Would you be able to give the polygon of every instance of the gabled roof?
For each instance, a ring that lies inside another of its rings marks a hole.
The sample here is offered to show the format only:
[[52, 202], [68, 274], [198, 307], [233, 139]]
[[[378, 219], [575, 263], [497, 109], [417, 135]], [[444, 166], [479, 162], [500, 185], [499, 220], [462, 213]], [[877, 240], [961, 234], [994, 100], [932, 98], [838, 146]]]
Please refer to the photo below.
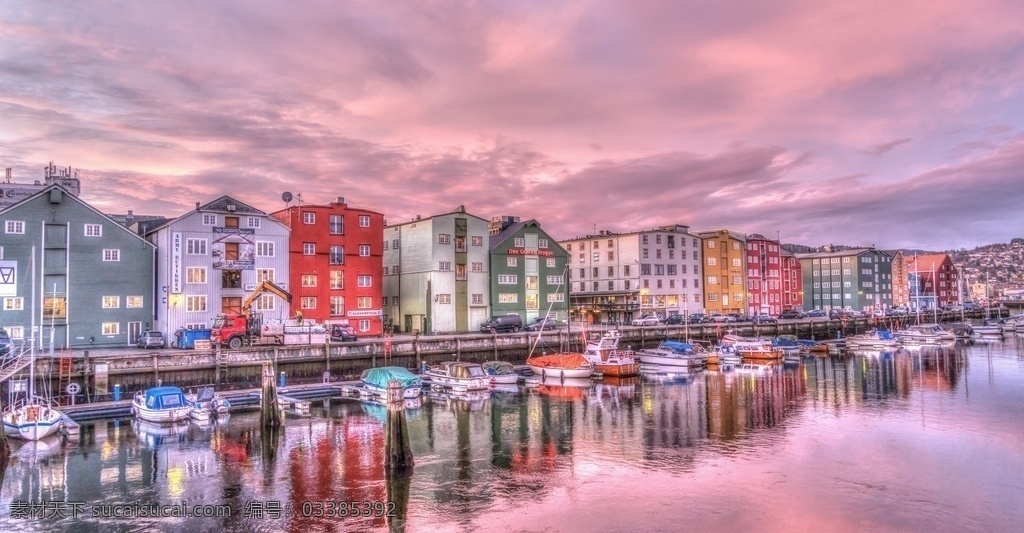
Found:
[[110, 216], [100, 211], [84, 201], [79, 197], [72, 194], [65, 188], [56, 184], [52, 184], [40, 190], [36, 193], [4, 209], [0, 210], [0, 217], [15, 212], [33, 200], [44, 195], [48, 195], [52, 189], [58, 189], [63, 193], [63, 197], [61, 201], [71, 200], [81, 205], [94, 213], [98, 216], [116, 225], [118, 229], [131, 235], [150, 246], [155, 247], [154, 245], [139, 235], [127, 228]]
[[388, 224], [385, 229], [397, 227], [409, 224], [419, 223], [428, 221], [436, 217], [441, 217], [449, 215], [462, 214], [468, 217], [475, 218], [484, 222], [488, 222], [488, 220], [468, 213], [463, 205], [460, 206], [448, 213], [441, 213], [426, 217], [418, 217], [411, 220], [400, 222], [401, 223]]
[[865, 253], [882, 252], [873, 248], [852, 248], [848, 249], [830, 252], [818, 252], [798, 253], [794, 255], [799, 259], [827, 258], [860, 255]]
[[[197, 211], [232, 213], [254, 214], [267, 216], [267, 213], [239, 201], [229, 196], [225, 195], [198, 208]], [[232, 209], [230, 206], [234, 206]]]
[[932, 264], [939, 265], [943, 263], [948, 259], [952, 262], [948, 254], [928, 254], [920, 255], [917, 254], [913, 255], [907, 255], [905, 258], [908, 267], [913, 267], [918, 265], [922, 267], [931, 267]]

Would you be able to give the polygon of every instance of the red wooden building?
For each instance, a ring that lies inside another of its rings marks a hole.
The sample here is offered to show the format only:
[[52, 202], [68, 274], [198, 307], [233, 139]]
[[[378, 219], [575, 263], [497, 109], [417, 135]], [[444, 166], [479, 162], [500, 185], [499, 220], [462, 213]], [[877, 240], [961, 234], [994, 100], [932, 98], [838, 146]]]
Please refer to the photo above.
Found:
[[349, 207], [341, 197], [327, 205], [296, 205], [270, 215], [290, 227], [289, 250], [289, 291], [293, 296], [292, 309], [300, 311], [304, 318], [326, 323], [352, 325], [360, 335], [380, 335], [382, 331], [382, 268], [384, 215], [373, 211]]
[[783, 310], [802, 308], [802, 280], [800, 263], [793, 255], [783, 251], [778, 241], [769, 239], [759, 234], [747, 235], [745, 263], [746, 267], [748, 314], [753, 315], [764, 313], [777, 317]]

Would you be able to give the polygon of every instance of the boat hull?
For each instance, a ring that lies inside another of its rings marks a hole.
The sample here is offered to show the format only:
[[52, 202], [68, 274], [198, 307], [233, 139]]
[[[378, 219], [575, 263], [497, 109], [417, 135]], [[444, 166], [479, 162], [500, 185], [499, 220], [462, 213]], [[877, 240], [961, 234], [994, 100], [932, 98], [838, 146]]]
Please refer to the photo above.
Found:
[[[62, 416], [58, 411], [39, 406], [30, 406], [40, 409], [33, 418], [29, 416], [28, 407], [23, 406], [8, 413], [3, 416], [4, 431], [7, 436], [30, 441], [37, 441], [58, 432], [62, 424]], [[30, 417], [35, 420], [30, 421]]]
[[518, 374], [506, 374], [502, 375], [491, 375], [491, 384], [496, 385], [500, 385], [517, 384], [519, 380]]
[[589, 367], [585, 368], [579, 368], [569, 369], [554, 367], [544, 367], [528, 365], [532, 371], [543, 379], [554, 378], [588, 378], [593, 374], [593, 369]]
[[701, 366], [704, 362], [700, 359], [695, 357], [679, 355], [672, 355], [668, 354], [662, 355], [643, 353], [641, 352], [637, 354], [637, 359], [644, 364], [652, 364], [664, 367], [685, 367], [687, 368]]
[[594, 370], [608, 376], [621, 377], [638, 375], [639, 369], [639, 365], [635, 363], [621, 363], [619, 364], [596, 364]]
[[[422, 393], [422, 386], [415, 386], [411, 387], [403, 388], [403, 399], [412, 399], [419, 398]], [[387, 389], [381, 388], [371, 383], [363, 381], [365, 389], [374, 394], [382, 397], [386, 397], [388, 392]]]
[[184, 421], [190, 419], [192, 409], [188, 406], [184, 406], [166, 409], [153, 409], [147, 408], [144, 404], [140, 405], [139, 402], [133, 402], [132, 409], [135, 416], [140, 420], [161, 424]]

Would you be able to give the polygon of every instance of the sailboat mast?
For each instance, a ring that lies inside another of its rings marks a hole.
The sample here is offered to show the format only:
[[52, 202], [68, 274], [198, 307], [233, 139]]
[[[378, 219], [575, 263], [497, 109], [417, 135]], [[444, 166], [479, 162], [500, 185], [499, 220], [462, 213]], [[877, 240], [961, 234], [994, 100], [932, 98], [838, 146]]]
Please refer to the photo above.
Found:
[[31, 308], [30, 331], [30, 377], [28, 385], [28, 400], [30, 401], [34, 394], [34, 389], [35, 349], [35, 322], [36, 302], [35, 298], [36, 292], [36, 282], [35, 259], [36, 247], [32, 245], [32, 251], [30, 259], [31, 281]]

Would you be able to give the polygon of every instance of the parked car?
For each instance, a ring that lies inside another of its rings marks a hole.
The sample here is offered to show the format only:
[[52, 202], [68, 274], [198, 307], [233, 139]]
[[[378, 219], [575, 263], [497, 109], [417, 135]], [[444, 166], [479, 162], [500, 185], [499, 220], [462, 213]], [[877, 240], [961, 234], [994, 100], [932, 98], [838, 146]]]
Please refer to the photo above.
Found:
[[11, 352], [12, 348], [12, 341], [8, 333], [4, 328], [0, 328], [0, 355], [6, 355]]
[[732, 323], [736, 322], [736, 318], [730, 315], [713, 314], [708, 317], [708, 322], [713, 323]]
[[778, 320], [770, 315], [765, 313], [763, 313], [753, 317], [750, 321], [757, 324], [778, 323]]
[[800, 319], [805, 317], [804, 313], [798, 310], [792, 309], [782, 311], [778, 318], [781, 319]]
[[634, 326], [651, 326], [660, 325], [661, 321], [656, 315], [644, 315], [640, 317], [632, 320], [631, 324]]
[[528, 322], [524, 329], [529, 331], [552, 330], [557, 329], [557, 324], [553, 318], [545, 317], [537, 317]]
[[752, 317], [748, 315], [739, 313], [731, 313], [727, 316], [731, 316], [733, 318], [733, 322], [748, 322], [752, 321]]
[[687, 321], [690, 324], [702, 324], [708, 322], [708, 318], [705, 314], [701, 313], [693, 313], [688, 316]]
[[822, 309], [812, 309], [805, 312], [804, 315], [805, 318], [817, 318], [826, 317], [827, 313]]
[[147, 348], [166, 348], [166, 339], [161, 331], [147, 331], [140, 335], [137, 341], [137, 347], [146, 349]]
[[489, 332], [493, 333], [500, 332], [517, 332], [523, 327], [522, 318], [518, 315], [500, 315], [493, 317], [481, 324], [480, 329], [481, 332]]
[[353, 326], [349, 325], [336, 324], [331, 327], [331, 340], [337, 342], [347, 342], [356, 341], [358, 337], [357, 333]]
[[672, 314], [665, 318], [664, 324], [669, 325], [678, 325], [683, 323], [683, 316], [678, 314]]
[[906, 307], [902, 306], [896, 306], [889, 308], [886, 312], [887, 316], [902, 316], [907, 315], [909, 311]]

